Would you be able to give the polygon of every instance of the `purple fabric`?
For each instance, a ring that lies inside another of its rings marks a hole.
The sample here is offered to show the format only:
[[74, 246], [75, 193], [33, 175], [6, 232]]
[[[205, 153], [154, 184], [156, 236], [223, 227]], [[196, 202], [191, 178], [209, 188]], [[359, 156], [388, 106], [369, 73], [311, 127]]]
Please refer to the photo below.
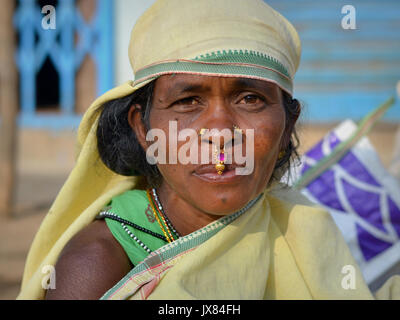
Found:
[[339, 162], [339, 165], [350, 175], [366, 183], [374, 186], [381, 187], [381, 186], [372, 176], [369, 172], [361, 163], [357, 158], [352, 152], [348, 152]]
[[317, 179], [311, 182], [307, 187], [307, 188], [318, 201], [326, 206], [340, 211], [346, 213], [345, 209], [342, 206], [339, 197], [335, 191], [332, 192], [332, 185], [334, 185], [334, 173], [332, 170], [328, 170]]
[[368, 221], [376, 227], [385, 232], [388, 232], [383, 225], [380, 209], [380, 195], [376, 193], [369, 192], [355, 187], [349, 183], [345, 180], [342, 180], [342, 182], [346, 197], [350, 204], [353, 209], [359, 216]]
[[319, 160], [323, 158], [324, 156], [322, 152], [322, 141], [318, 143], [306, 153], [307, 156], [315, 160]]
[[337, 136], [333, 133], [331, 133], [328, 138], [329, 140], [331, 150], [333, 150], [336, 146], [340, 144], [341, 142]]
[[[349, 180], [341, 179], [340, 181], [344, 191], [346, 199], [341, 199], [336, 189], [335, 176], [335, 170], [329, 169], [309, 184], [306, 188], [311, 195], [321, 204], [328, 208], [331, 208], [343, 213], [347, 213], [343, 201], [346, 200], [356, 214], [376, 229], [387, 234], [388, 232], [383, 224], [381, 204], [386, 202], [389, 209], [390, 218], [396, 232], [400, 235], [400, 210], [389, 196], [387, 196], [361, 188], [353, 184]], [[357, 180], [361, 185], [382, 188], [384, 187], [374, 178], [372, 173], [359, 161], [355, 154], [349, 151], [336, 165], [341, 167], [348, 175]], [[356, 228], [359, 246], [366, 261], [370, 260], [393, 245], [371, 234], [359, 225]], [[307, 157], [319, 161], [324, 157], [321, 141], [306, 153]], [[341, 142], [332, 131], [328, 137], [328, 141], [332, 150]], [[310, 165], [305, 163], [300, 173], [303, 174], [310, 169]]]
[[395, 230], [399, 236], [400, 238], [400, 210], [389, 196], [388, 198], [389, 210], [390, 214], [390, 218]]
[[392, 246], [392, 243], [389, 243], [375, 237], [368, 232], [356, 223], [356, 226], [358, 237], [359, 246], [361, 250], [366, 261], [368, 261]]

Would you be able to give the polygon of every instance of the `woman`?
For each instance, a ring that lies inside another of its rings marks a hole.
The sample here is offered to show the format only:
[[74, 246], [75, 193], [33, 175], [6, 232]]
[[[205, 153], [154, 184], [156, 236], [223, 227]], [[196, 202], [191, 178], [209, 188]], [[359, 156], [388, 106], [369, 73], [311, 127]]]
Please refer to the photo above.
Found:
[[[306, 201], [301, 195], [278, 184], [292, 157], [296, 156], [294, 127], [300, 112], [299, 102], [292, 98], [293, 78], [300, 60], [300, 42], [296, 31], [288, 21], [260, 0], [219, 0], [158, 0], [140, 19], [133, 30], [129, 53], [136, 80], [108, 92], [93, 104], [83, 118], [78, 135], [80, 150], [76, 166], [52, 207], [33, 243], [27, 262], [20, 298], [75, 299], [301, 299], [373, 299], [351, 254], [329, 214]], [[149, 139], [149, 132], [155, 129], [165, 133], [165, 143], [160, 144], [158, 157], [164, 146], [166, 159], [173, 160], [188, 141], [173, 138], [171, 123], [176, 125], [177, 133], [189, 129], [197, 133], [189, 139], [190, 147], [205, 148], [208, 163], [173, 161], [149, 163], [154, 142]], [[255, 164], [247, 175], [239, 175], [237, 170], [244, 166], [235, 160], [240, 148], [254, 151], [247, 154]], [[55, 289], [44, 289], [42, 267], [55, 264]], [[354, 287], [350, 291], [343, 283], [342, 268], [349, 265], [354, 266]], [[220, 134], [224, 130], [233, 133], [229, 138]], [[254, 142], [249, 138], [254, 133]]]

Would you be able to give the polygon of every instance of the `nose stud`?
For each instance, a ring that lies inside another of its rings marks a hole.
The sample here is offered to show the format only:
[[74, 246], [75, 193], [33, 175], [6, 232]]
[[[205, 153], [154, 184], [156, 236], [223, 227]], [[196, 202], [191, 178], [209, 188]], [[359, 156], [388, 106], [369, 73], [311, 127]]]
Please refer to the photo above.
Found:
[[243, 130], [238, 127], [239, 126], [233, 125], [233, 127], [234, 133], [243, 134]]
[[203, 136], [208, 130], [207, 128], [201, 128], [199, 132], [199, 136]]

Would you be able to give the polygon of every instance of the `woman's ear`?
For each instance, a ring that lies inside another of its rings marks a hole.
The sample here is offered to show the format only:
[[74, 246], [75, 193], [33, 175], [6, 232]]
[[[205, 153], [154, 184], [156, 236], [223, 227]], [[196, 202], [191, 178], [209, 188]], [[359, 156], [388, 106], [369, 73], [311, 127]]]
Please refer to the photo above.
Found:
[[148, 146], [147, 147], [146, 139], [147, 131], [144, 123], [142, 119], [141, 113], [142, 107], [138, 104], [134, 104], [136, 105], [132, 105], [128, 113], [128, 122], [130, 126], [134, 132], [136, 136], [138, 141], [143, 149], [146, 151]]

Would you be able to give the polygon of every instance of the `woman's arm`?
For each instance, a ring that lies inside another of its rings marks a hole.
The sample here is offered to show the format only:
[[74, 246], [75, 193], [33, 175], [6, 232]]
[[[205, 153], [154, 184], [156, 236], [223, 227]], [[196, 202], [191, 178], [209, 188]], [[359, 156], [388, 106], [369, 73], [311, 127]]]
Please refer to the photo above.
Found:
[[109, 230], [104, 220], [99, 220], [92, 223], [77, 234], [70, 240], [61, 253], [55, 266], [56, 274], [56, 288], [47, 290], [46, 297], [47, 300], [71, 300], [86, 299], [84, 300], [98, 299], [109, 289], [131, 270], [132, 266], [124, 250], [115, 239]]

